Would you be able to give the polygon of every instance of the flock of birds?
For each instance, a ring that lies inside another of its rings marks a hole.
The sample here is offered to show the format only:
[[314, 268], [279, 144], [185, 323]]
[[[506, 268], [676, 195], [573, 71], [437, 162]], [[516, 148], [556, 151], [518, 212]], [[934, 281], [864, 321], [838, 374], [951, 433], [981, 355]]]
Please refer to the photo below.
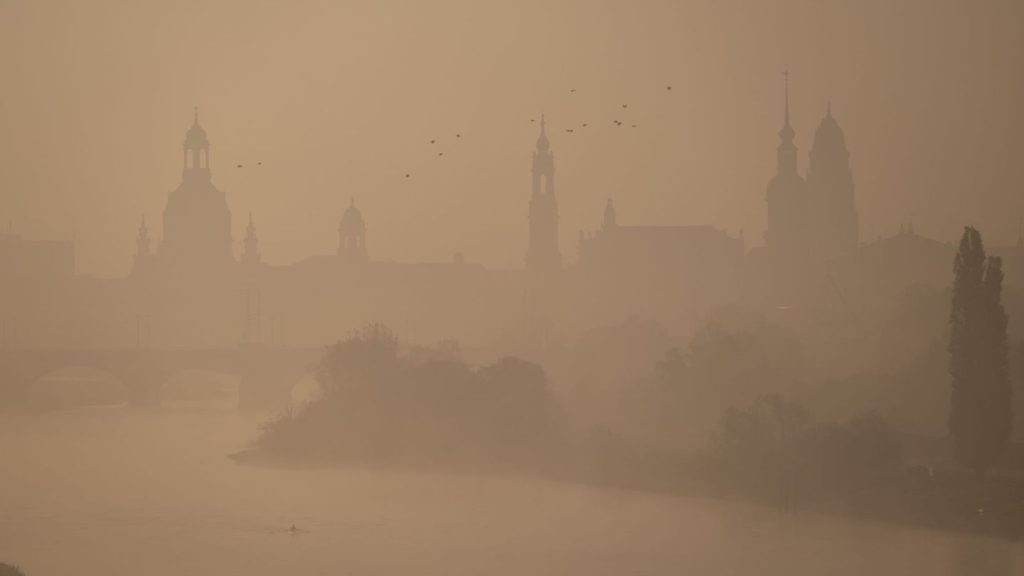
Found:
[[[611, 123], [617, 127], [621, 127], [625, 125], [623, 121], [617, 118], [612, 118]], [[567, 134], [573, 134], [577, 131], [577, 127], [568, 127], [564, 129]], [[582, 129], [588, 128], [591, 124], [588, 122], [582, 122], [578, 127]], [[438, 141], [436, 137], [428, 141], [431, 146], [437, 145]], [[446, 152], [437, 150], [436, 157], [444, 157]], [[404, 178], [409, 180], [412, 176], [411, 172], [404, 172]], [[454, 138], [458, 140], [462, 139], [462, 133], [455, 133]], [[623, 103], [620, 109], [625, 110], [629, 109], [629, 104]], [[665, 90], [670, 92], [672, 89], [672, 85], [666, 85]], [[578, 91], [574, 88], [569, 90], [569, 94], [574, 94]], [[246, 166], [242, 163], [238, 163], [236, 167], [240, 169]], [[630, 123], [630, 127], [634, 129], [639, 126], [635, 123]], [[530, 118], [529, 123], [535, 123], [537, 118]], [[263, 162], [259, 161], [255, 165], [262, 166]]]
[[[612, 118], [611, 123], [617, 127], [621, 127], [625, 125], [623, 121], [617, 118]], [[576, 126], [564, 128], [564, 131], [568, 134], [574, 134], [577, 130]], [[583, 122], [578, 125], [580, 129], [588, 128], [591, 124], [588, 122]], [[404, 172], [404, 178], [408, 179], [412, 177], [412, 172]], [[626, 103], [622, 103], [620, 109], [627, 110], [630, 106]], [[429, 145], [436, 145], [438, 141], [434, 138], [429, 140]], [[577, 91], [574, 87], [568, 90], [570, 94], [576, 94]], [[665, 86], [665, 91], [672, 92], [672, 86], [669, 85]], [[441, 157], [445, 155], [444, 151], [438, 151], [436, 156]], [[530, 118], [529, 123], [537, 123], [537, 118]], [[630, 127], [634, 129], [639, 126], [635, 123], [630, 123]], [[459, 139], [462, 137], [460, 133], [456, 133], [454, 138]]]

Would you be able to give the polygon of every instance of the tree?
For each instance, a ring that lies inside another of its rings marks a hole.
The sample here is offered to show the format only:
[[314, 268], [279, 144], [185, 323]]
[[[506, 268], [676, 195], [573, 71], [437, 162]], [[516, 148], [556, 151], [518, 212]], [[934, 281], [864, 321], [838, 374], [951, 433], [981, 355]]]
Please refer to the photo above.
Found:
[[337, 343], [328, 349], [317, 368], [317, 378], [328, 395], [353, 386], [367, 386], [382, 380], [385, 374], [396, 367], [398, 352], [398, 337], [383, 324], [373, 323], [354, 331], [347, 339]]
[[951, 330], [949, 347], [952, 384], [949, 426], [954, 445], [954, 456], [960, 464], [982, 474], [1002, 457], [1010, 436], [1011, 421], [1008, 370], [1007, 317], [1001, 302], [1003, 273], [1000, 258], [986, 257], [980, 233], [972, 227], [966, 227], [954, 263], [954, 280], [950, 319]]

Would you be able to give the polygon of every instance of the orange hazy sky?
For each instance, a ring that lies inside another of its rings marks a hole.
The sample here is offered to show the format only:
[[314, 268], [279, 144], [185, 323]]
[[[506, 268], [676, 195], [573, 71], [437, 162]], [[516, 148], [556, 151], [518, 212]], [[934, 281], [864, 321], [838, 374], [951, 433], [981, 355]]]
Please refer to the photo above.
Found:
[[991, 244], [1014, 242], [1024, 209], [1024, 3], [1009, 0], [717, 1], [303, 1], [60, 2], [0, 0], [0, 220], [19, 234], [34, 238], [76, 238], [80, 272], [113, 277], [129, 271], [139, 217], [145, 213], [159, 238], [162, 204], [181, 176], [181, 143], [196, 104], [211, 139], [214, 182], [229, 195], [237, 246], [250, 210], [254, 215], [266, 261], [283, 264], [335, 251], [337, 222], [352, 196], [367, 218], [371, 258], [444, 261], [460, 250], [468, 260], [496, 267], [521, 267], [526, 245], [530, 155], [539, 127], [529, 121], [545, 111], [556, 159], [563, 253], [572, 261], [579, 230], [597, 228], [606, 197], [614, 197], [622, 224], [710, 224], [744, 234], [751, 246], [763, 241], [765, 185], [775, 169], [774, 149], [782, 114], [782, 69], [792, 70], [792, 115], [804, 169], [811, 138], [830, 98], [851, 150], [864, 241], [892, 233], [910, 219], [920, 234], [953, 240], [964, 223], [979, 225]]

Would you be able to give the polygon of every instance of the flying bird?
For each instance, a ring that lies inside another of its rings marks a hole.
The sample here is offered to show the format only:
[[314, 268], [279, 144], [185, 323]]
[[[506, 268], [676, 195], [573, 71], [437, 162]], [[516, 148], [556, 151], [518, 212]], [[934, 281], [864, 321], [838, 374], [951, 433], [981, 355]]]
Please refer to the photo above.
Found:
[[243, 164], [237, 164], [236, 168], [237, 167], [238, 168], [242, 168], [243, 166]]
[[409, 173], [407, 173], [403, 176], [408, 179], [409, 177], [410, 179], [411, 174]]
[[444, 152], [440, 152], [439, 151], [438, 156], [443, 156], [444, 154]]
[[570, 93], [575, 93], [576, 91], [576, 89], [570, 89]]
[[431, 141], [430, 139], [430, 144], [435, 144], [435, 140], [433, 138]]
[[666, 90], [670, 91], [672, 90], [672, 86], [670, 85], [668, 86], [666, 86]]
[[461, 138], [461, 134], [458, 133], [454, 136], [457, 138]]
[[622, 108], [625, 109], [629, 106], [626, 104], [622, 104]]
[[260, 162], [257, 162], [257, 165], [261, 166], [262, 165], [262, 161], [258, 161]]

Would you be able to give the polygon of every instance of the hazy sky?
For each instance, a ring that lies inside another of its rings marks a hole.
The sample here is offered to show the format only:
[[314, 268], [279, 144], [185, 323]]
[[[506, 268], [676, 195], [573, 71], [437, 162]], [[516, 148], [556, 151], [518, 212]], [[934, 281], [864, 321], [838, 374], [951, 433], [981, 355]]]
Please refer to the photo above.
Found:
[[911, 218], [919, 233], [952, 240], [965, 222], [980, 225], [990, 243], [1012, 243], [1024, 211], [1024, 4], [1018, 0], [718, 1], [381, 1], [57, 2], [0, 0], [0, 218], [26, 237], [77, 239], [80, 272], [116, 276], [129, 271], [139, 217], [145, 212], [158, 236], [165, 197], [180, 181], [181, 143], [196, 104], [212, 142], [213, 181], [229, 195], [237, 247], [248, 212], [253, 211], [267, 262], [286, 263], [336, 250], [336, 224], [353, 196], [367, 221], [371, 258], [446, 261], [458, 250], [470, 261], [498, 267], [520, 267], [525, 253], [530, 156], [541, 110], [546, 112], [556, 161], [563, 252], [573, 260], [578, 231], [597, 227], [606, 197], [614, 197], [622, 224], [709, 223], [735, 232], [744, 227], [749, 244], [762, 243], [765, 186], [773, 171], [782, 110], [782, 69], [792, 70], [793, 117], [803, 171], [813, 132], [830, 98], [852, 153], [863, 239], [890, 234]]

